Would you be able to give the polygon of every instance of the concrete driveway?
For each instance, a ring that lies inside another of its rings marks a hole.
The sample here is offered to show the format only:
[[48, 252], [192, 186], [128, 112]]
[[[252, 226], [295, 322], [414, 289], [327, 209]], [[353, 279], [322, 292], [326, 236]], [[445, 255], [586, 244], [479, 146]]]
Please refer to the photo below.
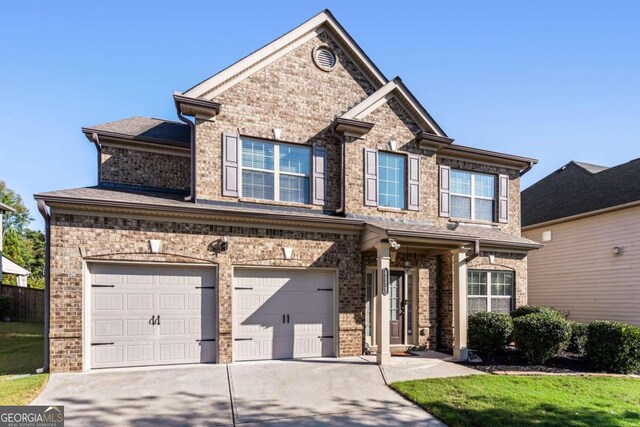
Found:
[[442, 426], [443, 424], [420, 408], [405, 400], [386, 386], [385, 379], [394, 378], [406, 379], [432, 376], [461, 375], [479, 372], [437, 359], [412, 358], [394, 358], [394, 364], [382, 370], [366, 358], [326, 359], [312, 359], [293, 361], [244, 362], [231, 365], [194, 365], [175, 367], [115, 369], [73, 374], [53, 374], [43, 392], [32, 404], [58, 404], [65, 405], [66, 426], [85, 425], [100, 426], [123, 425], [150, 426], [253, 425], [273, 426], [278, 425], [314, 426], [333, 425], [403, 425]]

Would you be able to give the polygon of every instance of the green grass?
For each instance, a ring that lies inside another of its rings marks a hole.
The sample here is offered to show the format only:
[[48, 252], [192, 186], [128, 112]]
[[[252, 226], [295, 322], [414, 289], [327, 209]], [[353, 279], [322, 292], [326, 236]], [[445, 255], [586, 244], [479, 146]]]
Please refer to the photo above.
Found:
[[570, 427], [593, 426], [640, 426], [640, 379], [604, 377], [577, 377], [555, 376], [525, 377], [486, 375], [476, 375], [463, 377], [411, 381], [394, 383], [390, 386], [410, 400], [453, 427], [464, 426], [489, 426], [493, 427], [508, 426], [547, 426]]
[[22, 405], [30, 402], [39, 394], [49, 375], [43, 374], [14, 379], [8, 379], [16, 375], [34, 374], [37, 369], [43, 367], [43, 325], [39, 323], [15, 322], [0, 322], [0, 405]]

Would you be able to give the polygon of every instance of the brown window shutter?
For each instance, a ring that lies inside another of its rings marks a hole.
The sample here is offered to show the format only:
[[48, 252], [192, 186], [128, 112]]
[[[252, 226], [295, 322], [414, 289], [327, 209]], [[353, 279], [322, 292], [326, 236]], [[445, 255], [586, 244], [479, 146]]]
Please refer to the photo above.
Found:
[[498, 222], [503, 223], [508, 223], [508, 209], [509, 197], [508, 195], [509, 179], [508, 175], [504, 175], [500, 174], [498, 182], [499, 182], [498, 195]]
[[408, 210], [419, 211], [420, 209], [420, 159], [419, 155], [409, 154], [408, 157], [407, 190], [407, 198], [408, 202], [407, 204]]
[[313, 145], [312, 184], [312, 203], [315, 205], [325, 205], [326, 197], [326, 148]]
[[449, 166], [439, 165], [439, 215], [442, 217], [450, 217], [450, 181], [451, 169]]
[[222, 135], [223, 153], [223, 172], [222, 183], [223, 187], [222, 192], [223, 196], [228, 196], [239, 197], [239, 181], [238, 177], [239, 173], [239, 146], [240, 140], [238, 136], [233, 134], [223, 133]]
[[365, 206], [378, 206], [378, 158], [376, 149], [364, 148], [364, 202]]

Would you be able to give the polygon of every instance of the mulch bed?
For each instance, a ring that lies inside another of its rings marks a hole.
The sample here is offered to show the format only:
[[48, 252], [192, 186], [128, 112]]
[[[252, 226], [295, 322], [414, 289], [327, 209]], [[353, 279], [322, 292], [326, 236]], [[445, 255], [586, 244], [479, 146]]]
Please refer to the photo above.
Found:
[[490, 373], [505, 372], [535, 372], [546, 373], [569, 374], [590, 373], [595, 372], [590, 369], [586, 360], [578, 355], [564, 352], [557, 357], [551, 359], [543, 365], [527, 365], [522, 356], [514, 349], [508, 349], [505, 353], [489, 358], [483, 357], [481, 363], [472, 363], [468, 362], [460, 363], [466, 366], [477, 370]]

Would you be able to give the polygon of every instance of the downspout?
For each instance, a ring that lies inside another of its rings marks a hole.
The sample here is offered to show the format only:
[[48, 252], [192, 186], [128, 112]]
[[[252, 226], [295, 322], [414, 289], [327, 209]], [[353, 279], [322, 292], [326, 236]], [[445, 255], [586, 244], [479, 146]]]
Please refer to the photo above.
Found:
[[340, 184], [340, 207], [336, 210], [336, 214], [344, 215], [345, 207], [345, 175], [346, 169], [345, 165], [346, 147], [346, 137], [340, 134], [333, 129], [332, 130], [331, 135], [339, 141], [341, 145], [341, 151], [340, 174], [341, 179]]
[[97, 180], [99, 186], [101, 183], [101, 160], [102, 146], [99, 139], [99, 135], [96, 132], [92, 133], [92, 138], [97, 150]]
[[465, 259], [465, 264], [470, 262], [472, 260], [479, 256], [480, 252], [480, 244], [479, 240], [475, 240], [472, 254], [468, 255]]
[[45, 262], [44, 277], [45, 281], [44, 292], [44, 365], [42, 369], [45, 372], [49, 371], [50, 353], [49, 347], [50, 313], [50, 247], [51, 243], [50, 238], [50, 214], [47, 210], [46, 203], [42, 200], [38, 200], [37, 203], [38, 209], [45, 221]]
[[182, 113], [180, 107], [179, 103], [176, 99], [175, 103], [177, 115], [180, 120], [189, 126], [190, 130], [191, 163], [190, 172], [190, 195], [184, 199], [187, 201], [195, 201], [196, 175], [195, 169], [196, 165], [195, 135], [196, 130], [195, 127], [195, 123], [185, 117]]

